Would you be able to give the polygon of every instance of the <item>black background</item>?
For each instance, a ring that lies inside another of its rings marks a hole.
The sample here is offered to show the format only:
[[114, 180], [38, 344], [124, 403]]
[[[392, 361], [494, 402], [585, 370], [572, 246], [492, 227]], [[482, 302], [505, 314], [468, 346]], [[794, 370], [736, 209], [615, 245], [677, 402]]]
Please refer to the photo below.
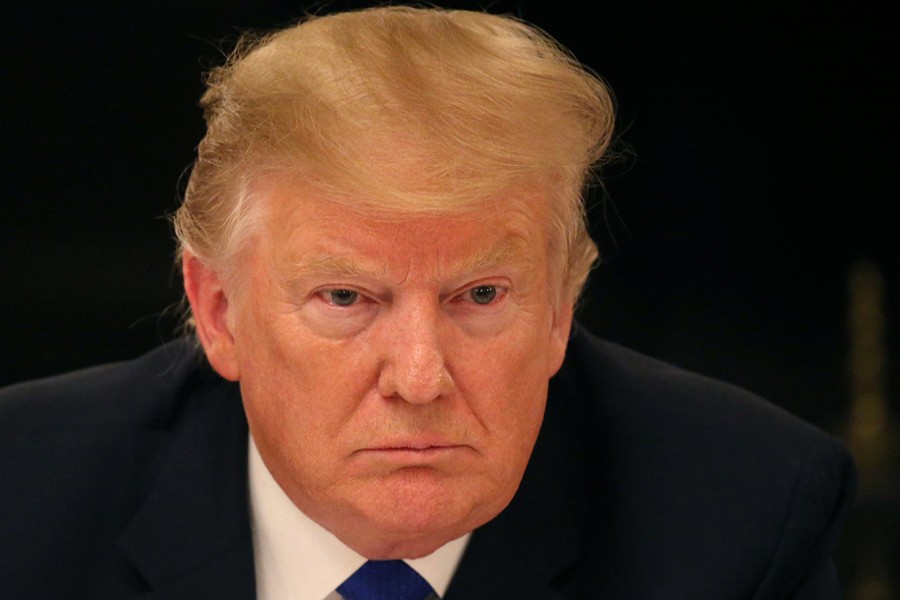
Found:
[[[515, 14], [550, 32], [609, 82], [617, 97], [619, 162], [606, 168], [606, 199], [596, 190], [590, 198], [590, 217], [604, 257], [586, 292], [580, 319], [599, 334], [678, 364], [743, 385], [836, 434], [843, 433], [849, 402], [847, 365], [847, 277], [854, 262], [868, 260], [885, 274], [888, 374], [898, 373], [898, 290], [900, 255], [894, 248], [899, 99], [888, 91], [897, 76], [895, 22], [870, 4], [826, 1], [712, 2], [614, 0], [587, 5], [557, 2], [444, 3], [448, 6]], [[180, 286], [172, 261], [174, 246], [165, 216], [177, 206], [181, 181], [204, 129], [197, 101], [202, 91], [201, 72], [220, 61], [241, 30], [287, 25], [309, 9], [347, 8], [366, 3], [337, 2], [329, 4], [253, 1], [18, 3], [0, 16], [3, 164], [0, 230], [0, 385], [138, 354], [175, 334]], [[860, 568], [845, 549], [844, 578], [854, 584]], [[897, 382], [888, 379], [888, 398], [897, 398]], [[865, 543], [851, 527], [847, 544]]]

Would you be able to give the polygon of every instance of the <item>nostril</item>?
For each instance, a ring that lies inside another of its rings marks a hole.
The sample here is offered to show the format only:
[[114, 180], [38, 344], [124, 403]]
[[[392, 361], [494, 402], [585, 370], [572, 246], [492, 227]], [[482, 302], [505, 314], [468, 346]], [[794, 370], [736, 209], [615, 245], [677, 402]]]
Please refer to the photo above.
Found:
[[452, 381], [442, 359], [438, 356], [431, 355], [426, 361], [422, 355], [415, 359], [393, 361], [385, 364], [379, 376], [378, 385], [378, 391], [384, 397], [399, 397], [410, 403], [426, 403], [431, 402], [446, 394], [452, 385]]

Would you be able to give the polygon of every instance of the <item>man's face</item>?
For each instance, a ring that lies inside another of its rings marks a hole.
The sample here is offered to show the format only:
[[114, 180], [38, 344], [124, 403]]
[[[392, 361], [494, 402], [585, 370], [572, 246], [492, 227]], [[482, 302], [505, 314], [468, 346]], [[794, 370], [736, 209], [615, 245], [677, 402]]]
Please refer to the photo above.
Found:
[[252, 435], [269, 470], [296, 506], [359, 552], [372, 558], [422, 556], [493, 518], [508, 504], [518, 487], [542, 420], [549, 380], [563, 361], [572, 307], [554, 297], [547, 251], [545, 201], [536, 195], [500, 199], [458, 216], [415, 216], [381, 221], [287, 185], [271, 186], [265, 193], [269, 216], [243, 268], [240, 294], [230, 294], [226, 315], [236, 370], [226, 376], [239, 379]]

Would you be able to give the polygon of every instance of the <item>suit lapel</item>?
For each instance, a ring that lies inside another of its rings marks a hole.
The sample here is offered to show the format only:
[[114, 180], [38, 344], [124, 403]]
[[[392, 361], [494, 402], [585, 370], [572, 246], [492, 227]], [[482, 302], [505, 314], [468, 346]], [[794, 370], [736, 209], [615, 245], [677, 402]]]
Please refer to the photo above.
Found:
[[237, 386], [221, 380], [207, 381], [190, 394], [177, 430], [172, 433], [172, 441], [155, 485], [120, 539], [120, 544], [138, 571], [154, 590], [141, 598], [191, 599], [213, 598], [250, 600], [255, 597], [252, 544], [250, 535], [247, 495], [247, 427]]

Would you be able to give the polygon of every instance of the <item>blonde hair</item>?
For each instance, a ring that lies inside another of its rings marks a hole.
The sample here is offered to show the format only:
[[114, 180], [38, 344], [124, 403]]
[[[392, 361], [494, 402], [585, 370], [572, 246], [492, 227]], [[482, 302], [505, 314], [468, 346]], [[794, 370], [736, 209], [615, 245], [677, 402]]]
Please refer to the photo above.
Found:
[[258, 39], [244, 38], [226, 64], [210, 72], [201, 102], [207, 125], [181, 206], [173, 218], [180, 246], [215, 268], [226, 269], [260, 220], [260, 202], [254, 199], [253, 182], [267, 174], [290, 174], [366, 210], [437, 212], [458, 211], [528, 184], [542, 186], [551, 201], [551, 236], [562, 264], [562, 293], [574, 302], [599, 252], [586, 229], [582, 192], [587, 178], [607, 148], [613, 128], [613, 102], [605, 84], [546, 34], [516, 19], [476, 12], [389, 6], [309, 18], [299, 24]]

